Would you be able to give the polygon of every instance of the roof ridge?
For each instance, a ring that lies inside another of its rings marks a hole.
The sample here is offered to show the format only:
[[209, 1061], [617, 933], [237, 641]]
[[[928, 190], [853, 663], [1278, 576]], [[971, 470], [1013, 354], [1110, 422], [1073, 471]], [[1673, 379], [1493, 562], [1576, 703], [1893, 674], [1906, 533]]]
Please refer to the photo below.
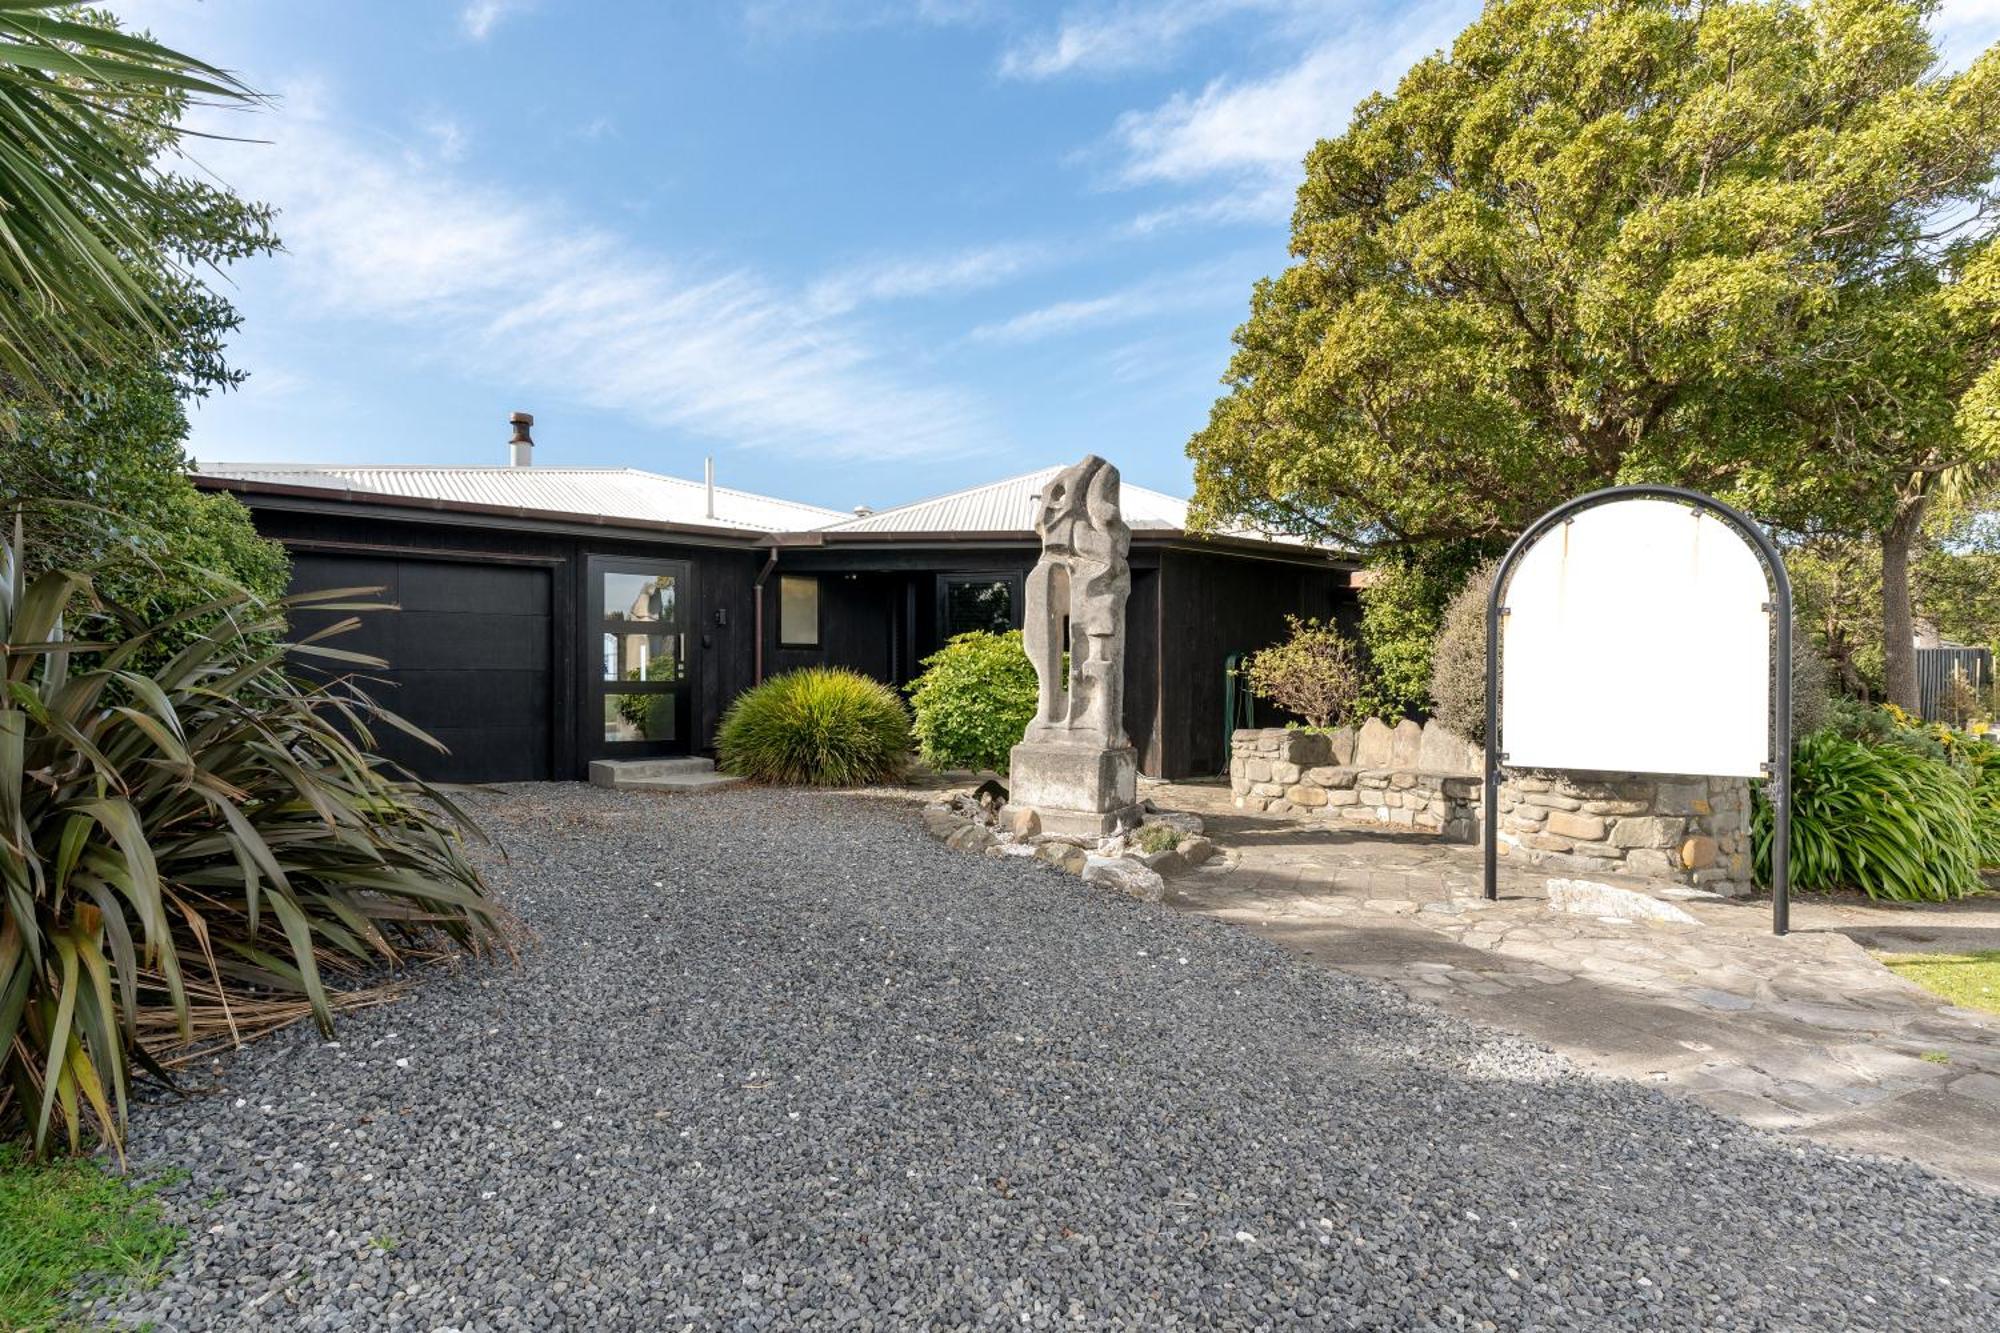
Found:
[[[791, 500], [720, 484], [713, 487], [717, 492], [746, 497], [778, 504], [836, 514], [847, 514], [847, 511], [806, 501]], [[627, 467], [618, 470], [636, 475], [704, 490], [708, 482], [644, 469]]]
[[1022, 481], [1046, 472], [1059, 474], [1064, 469], [1063, 465], [1050, 465], [990, 481], [927, 496], [883, 509], [873, 510], [870, 514], [853, 516], [852, 522], [878, 518], [978, 491], [992, 489]]

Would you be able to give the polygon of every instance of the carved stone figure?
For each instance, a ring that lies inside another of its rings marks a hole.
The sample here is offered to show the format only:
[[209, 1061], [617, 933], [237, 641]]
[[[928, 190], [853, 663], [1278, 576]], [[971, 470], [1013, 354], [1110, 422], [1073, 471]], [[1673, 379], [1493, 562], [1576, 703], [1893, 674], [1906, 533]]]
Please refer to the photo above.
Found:
[[1060, 474], [1044, 490], [1036, 526], [1043, 543], [1042, 555], [1027, 581], [1023, 639], [1040, 681], [1038, 712], [1012, 755], [1012, 803], [1036, 808], [1046, 831], [1101, 834], [1137, 821], [1136, 757], [1122, 725], [1126, 601], [1132, 584], [1128, 560], [1130, 533], [1119, 509], [1119, 473], [1107, 461], [1092, 455]]
[[[1025, 739], [1113, 747], [1126, 744], [1122, 715], [1125, 608], [1132, 581], [1128, 561], [1130, 533], [1119, 512], [1119, 472], [1103, 459], [1091, 455], [1055, 478], [1043, 492], [1037, 526], [1044, 552], [1027, 580], [1024, 639], [1040, 682], [1040, 707]], [[1064, 650], [1070, 655], [1067, 676], [1063, 670]]]

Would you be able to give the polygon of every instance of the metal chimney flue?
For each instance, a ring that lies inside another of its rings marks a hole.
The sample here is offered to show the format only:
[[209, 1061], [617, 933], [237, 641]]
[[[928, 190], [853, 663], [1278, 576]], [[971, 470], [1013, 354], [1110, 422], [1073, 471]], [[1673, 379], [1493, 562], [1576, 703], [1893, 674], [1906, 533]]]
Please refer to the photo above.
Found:
[[516, 411], [511, 414], [509, 419], [513, 432], [509, 442], [511, 466], [521, 468], [532, 467], [533, 442], [530, 431], [535, 421], [531, 413]]
[[704, 460], [704, 473], [706, 500], [706, 517], [712, 521], [716, 516], [715, 501], [714, 463], [711, 455]]

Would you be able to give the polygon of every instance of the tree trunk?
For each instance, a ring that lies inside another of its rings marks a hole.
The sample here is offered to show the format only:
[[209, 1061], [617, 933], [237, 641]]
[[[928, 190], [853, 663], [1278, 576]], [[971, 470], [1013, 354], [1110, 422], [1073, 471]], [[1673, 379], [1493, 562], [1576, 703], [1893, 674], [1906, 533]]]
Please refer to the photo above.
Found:
[[1894, 519], [1882, 535], [1882, 602], [1885, 699], [1914, 714], [1919, 708], [1909, 561], [1920, 530], [1928, 497], [1920, 493], [1900, 500]]

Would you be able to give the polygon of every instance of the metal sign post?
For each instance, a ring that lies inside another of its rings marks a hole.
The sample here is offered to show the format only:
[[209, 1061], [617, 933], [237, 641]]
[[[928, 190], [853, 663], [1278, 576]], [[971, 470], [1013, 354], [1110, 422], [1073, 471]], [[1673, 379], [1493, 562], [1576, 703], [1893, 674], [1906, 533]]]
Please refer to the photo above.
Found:
[[[1623, 500], [1663, 500], [1681, 503], [1722, 520], [1753, 549], [1763, 566], [1771, 596], [1762, 608], [1769, 619], [1773, 650], [1770, 657], [1768, 759], [1761, 765], [1773, 814], [1771, 869], [1774, 932], [1783, 936], [1789, 929], [1789, 857], [1792, 796], [1790, 783], [1792, 656], [1792, 592], [1781, 553], [1762, 527], [1740, 511], [1705, 494], [1675, 486], [1643, 484], [1612, 487], [1592, 492], [1549, 510], [1519, 536], [1498, 566], [1487, 599], [1485, 760], [1482, 824], [1484, 892], [1487, 899], [1497, 899], [1499, 769], [1509, 756], [1501, 749], [1502, 657], [1503, 624], [1509, 612], [1502, 600], [1518, 563], [1543, 537], [1585, 511]], [[1757, 751], [1744, 746], [1736, 755], [1746, 772]]]

